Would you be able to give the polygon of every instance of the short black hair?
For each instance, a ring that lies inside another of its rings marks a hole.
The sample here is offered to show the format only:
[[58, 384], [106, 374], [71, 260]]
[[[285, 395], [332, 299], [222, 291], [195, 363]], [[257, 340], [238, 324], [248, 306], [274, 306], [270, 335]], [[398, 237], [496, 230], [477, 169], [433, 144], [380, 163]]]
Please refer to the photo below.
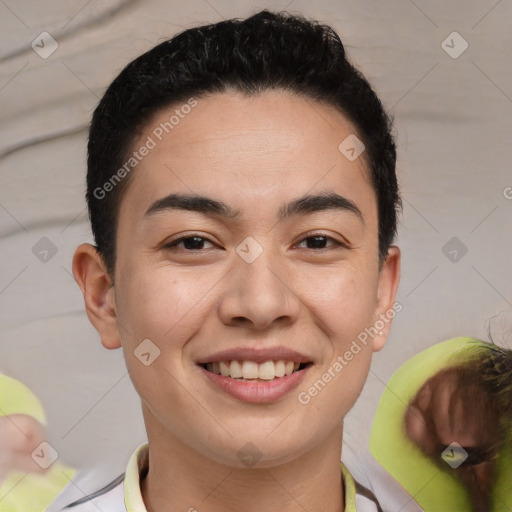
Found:
[[113, 282], [116, 256], [116, 236], [120, 202], [133, 174], [126, 165], [133, 143], [153, 116], [159, 111], [174, 104], [216, 93], [235, 91], [247, 96], [271, 89], [281, 89], [335, 107], [351, 121], [365, 147], [364, 156], [376, 196], [378, 211], [379, 264], [384, 261], [397, 232], [397, 214], [402, 208], [395, 169], [396, 161], [396, 146], [391, 132], [392, 121], [365, 77], [348, 61], [342, 41], [333, 29], [314, 20], [284, 12], [271, 12], [265, 9], [245, 19], [232, 19], [185, 30], [141, 55], [127, 65], [109, 86], [94, 112], [89, 132], [86, 200], [96, 247]]

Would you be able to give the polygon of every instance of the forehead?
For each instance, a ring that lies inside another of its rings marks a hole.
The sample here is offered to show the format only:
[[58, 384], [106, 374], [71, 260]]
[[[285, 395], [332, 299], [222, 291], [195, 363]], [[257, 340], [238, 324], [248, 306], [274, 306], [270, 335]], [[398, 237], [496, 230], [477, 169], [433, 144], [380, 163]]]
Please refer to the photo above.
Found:
[[[238, 211], [237, 220], [247, 220], [247, 215], [262, 214], [273, 208], [275, 216], [283, 216], [283, 205], [286, 198], [296, 198], [319, 191], [334, 191], [354, 203], [371, 203], [374, 197], [364, 153], [352, 162], [338, 148], [347, 138], [357, 136], [353, 124], [336, 109], [289, 92], [275, 90], [244, 98], [240, 93], [222, 93], [195, 99], [196, 105], [191, 108], [184, 108], [190, 101], [160, 110], [148, 123], [133, 146], [134, 151], [145, 145], [152, 147], [134, 168], [130, 184], [121, 202], [120, 217], [129, 217], [129, 222], [137, 224], [143, 221], [148, 210], [159, 200], [172, 193], [213, 197], [233, 206]], [[373, 212], [363, 212], [363, 216], [371, 216]], [[362, 212], [365, 208], [364, 204], [359, 207]]]

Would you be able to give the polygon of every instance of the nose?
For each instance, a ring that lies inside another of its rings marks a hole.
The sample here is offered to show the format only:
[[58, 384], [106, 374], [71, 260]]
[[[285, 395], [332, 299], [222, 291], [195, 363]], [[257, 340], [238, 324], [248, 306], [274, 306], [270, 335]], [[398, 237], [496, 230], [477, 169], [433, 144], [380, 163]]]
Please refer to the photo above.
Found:
[[219, 314], [224, 324], [231, 326], [238, 326], [261, 330], [267, 329], [275, 323], [284, 326], [295, 322], [298, 317], [302, 303], [294, 287], [293, 277], [285, 265], [280, 265], [276, 257], [272, 256], [268, 251], [263, 251], [257, 259], [249, 263], [240, 258], [234, 265], [233, 269], [226, 278], [227, 284], [222, 296], [219, 308]]

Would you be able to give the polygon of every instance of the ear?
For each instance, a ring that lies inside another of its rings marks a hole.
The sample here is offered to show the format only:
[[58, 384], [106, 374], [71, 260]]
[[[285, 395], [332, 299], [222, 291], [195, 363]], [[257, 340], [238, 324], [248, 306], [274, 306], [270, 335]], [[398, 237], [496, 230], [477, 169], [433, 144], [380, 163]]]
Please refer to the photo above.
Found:
[[379, 275], [377, 302], [377, 306], [375, 314], [375, 324], [380, 327], [382, 322], [384, 325], [382, 329], [377, 329], [377, 331], [382, 331], [382, 335], [378, 334], [374, 337], [372, 343], [374, 353], [383, 348], [387, 338], [395, 312], [401, 310], [394, 307], [396, 295], [400, 279], [401, 253], [398, 246], [390, 246], [386, 259], [383, 263]]
[[121, 348], [121, 340], [118, 327], [115, 300], [115, 290], [102, 258], [93, 245], [85, 243], [77, 247], [74, 254], [72, 264], [72, 270], [75, 280], [83, 293], [86, 311], [89, 320], [98, 332], [103, 346], [108, 349]]

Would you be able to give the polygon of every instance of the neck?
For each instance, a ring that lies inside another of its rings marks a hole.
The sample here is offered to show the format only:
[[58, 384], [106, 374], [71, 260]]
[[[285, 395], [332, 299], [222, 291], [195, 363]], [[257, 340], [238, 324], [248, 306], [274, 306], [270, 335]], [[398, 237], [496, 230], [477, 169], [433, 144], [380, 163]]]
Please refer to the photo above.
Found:
[[207, 457], [180, 441], [167, 430], [146, 410], [144, 414], [149, 441], [149, 471], [141, 483], [141, 493], [148, 512], [171, 512], [179, 510], [193, 512], [233, 512], [241, 510], [252, 512], [264, 510], [270, 512], [295, 512], [299, 510], [317, 510], [320, 503], [323, 512], [344, 512], [344, 493], [340, 461], [343, 425], [338, 425], [322, 443], [287, 463], [265, 468], [240, 468], [227, 465]]

